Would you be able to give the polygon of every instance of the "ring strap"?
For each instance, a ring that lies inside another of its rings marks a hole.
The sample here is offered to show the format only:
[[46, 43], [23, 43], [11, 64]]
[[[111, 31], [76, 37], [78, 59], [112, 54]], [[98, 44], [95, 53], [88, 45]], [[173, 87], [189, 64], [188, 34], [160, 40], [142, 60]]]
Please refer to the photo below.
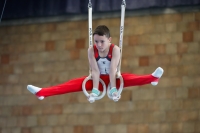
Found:
[[93, 88], [92, 90], [92, 94], [93, 93], [98, 96], [100, 95], [100, 91], [96, 88]]
[[117, 91], [116, 87], [112, 87], [110, 91], [110, 94], [112, 97], [113, 93], [117, 92]]

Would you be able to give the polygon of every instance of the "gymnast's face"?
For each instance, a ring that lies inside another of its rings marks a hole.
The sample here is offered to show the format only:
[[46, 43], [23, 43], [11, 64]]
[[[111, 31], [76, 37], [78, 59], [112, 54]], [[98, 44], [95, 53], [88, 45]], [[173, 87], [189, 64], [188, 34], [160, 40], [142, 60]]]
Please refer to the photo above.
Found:
[[94, 41], [99, 52], [107, 52], [108, 49], [109, 51], [109, 47], [111, 43], [111, 37], [109, 38], [105, 36], [106, 35], [101, 36], [97, 34], [95, 34], [94, 37]]

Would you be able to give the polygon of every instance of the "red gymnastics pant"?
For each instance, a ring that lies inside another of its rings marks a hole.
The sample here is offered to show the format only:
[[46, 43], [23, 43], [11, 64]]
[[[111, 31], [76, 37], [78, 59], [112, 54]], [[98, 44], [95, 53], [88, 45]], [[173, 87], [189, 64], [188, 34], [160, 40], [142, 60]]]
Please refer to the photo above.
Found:
[[[50, 96], [63, 94], [68, 93], [77, 92], [82, 91], [82, 86], [83, 80], [87, 77], [85, 76], [82, 77], [70, 80], [69, 81], [62, 84], [57, 85], [55, 86], [43, 88], [38, 92], [35, 94], [38, 96], [42, 96], [46, 97]], [[138, 86], [142, 85], [149, 84], [154, 81], [158, 81], [158, 78], [152, 76], [151, 74], [147, 75], [138, 75], [126, 73], [122, 74], [122, 75], [124, 82], [124, 88], [127, 87], [134, 86]], [[89, 80], [86, 84], [85, 88], [86, 88], [87, 91], [91, 91], [93, 87], [93, 83], [92, 80]], [[100, 75], [100, 78], [105, 82], [106, 86], [107, 87], [109, 83], [109, 75]], [[120, 80], [118, 79], [116, 79], [116, 87], [119, 88], [120, 84]], [[103, 89], [103, 88], [100, 82], [99, 85], [99, 90], [102, 91]]]

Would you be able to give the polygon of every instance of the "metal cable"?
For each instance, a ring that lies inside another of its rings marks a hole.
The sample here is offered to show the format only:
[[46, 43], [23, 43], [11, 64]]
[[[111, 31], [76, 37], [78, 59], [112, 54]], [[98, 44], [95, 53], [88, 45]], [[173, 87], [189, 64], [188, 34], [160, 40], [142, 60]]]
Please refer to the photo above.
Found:
[[91, 0], [89, 0], [88, 7], [88, 8], [92, 8], [92, 5]]
[[4, 4], [1, 15], [0, 19], [0, 23], [4, 12], [4, 11], [7, 0], [5, 0]]
[[122, 0], [122, 5], [126, 6], [126, 1], [124, 0]]

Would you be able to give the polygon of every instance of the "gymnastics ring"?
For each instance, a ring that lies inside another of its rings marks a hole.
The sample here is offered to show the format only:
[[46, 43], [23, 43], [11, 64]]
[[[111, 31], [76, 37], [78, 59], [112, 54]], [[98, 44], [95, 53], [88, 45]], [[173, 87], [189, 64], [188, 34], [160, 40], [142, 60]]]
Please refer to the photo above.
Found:
[[[103, 87], [103, 91], [102, 94], [97, 97], [92, 97], [93, 99], [94, 100], [89, 102], [92, 103], [96, 100], [100, 100], [101, 99], [105, 96], [106, 92], [106, 86], [103, 80], [100, 78], [99, 80]], [[89, 76], [85, 78], [82, 84], [82, 89], [87, 98], [89, 98], [90, 95], [89, 94], [86, 90], [85, 85], [88, 80], [92, 80], [92, 76], [90, 74]]]
[[120, 75], [116, 77], [120, 79], [120, 86], [117, 93], [118, 93], [118, 97], [117, 95], [118, 98], [117, 99], [113, 99], [113, 98], [110, 94], [110, 88], [111, 90], [110, 83], [108, 84], [107, 93], [107, 94], [110, 99], [115, 101], [116, 102], [120, 99], [121, 95], [124, 85], [124, 81], [122, 76]]

